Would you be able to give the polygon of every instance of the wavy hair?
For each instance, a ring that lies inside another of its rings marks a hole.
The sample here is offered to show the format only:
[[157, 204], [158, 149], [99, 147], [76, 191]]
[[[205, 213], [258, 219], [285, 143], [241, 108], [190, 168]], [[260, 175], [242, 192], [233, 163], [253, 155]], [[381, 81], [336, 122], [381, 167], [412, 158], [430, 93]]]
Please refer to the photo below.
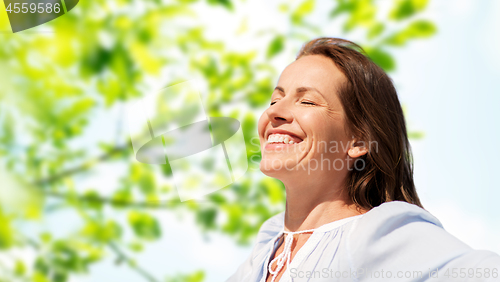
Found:
[[370, 60], [363, 48], [356, 44], [346, 39], [322, 37], [310, 41], [303, 45], [295, 60], [308, 55], [322, 55], [331, 59], [346, 77], [344, 84], [340, 87], [338, 95], [346, 115], [346, 127], [357, 140], [366, 144], [376, 144], [378, 149], [374, 153], [370, 147], [368, 153], [358, 158], [365, 160], [365, 167], [361, 170], [351, 169], [346, 180], [346, 185], [350, 199], [359, 207], [370, 209], [383, 203], [397, 200], [411, 203], [423, 208], [416, 191], [413, 179], [413, 159], [402, 108], [396, 90], [390, 77], [380, 67]]

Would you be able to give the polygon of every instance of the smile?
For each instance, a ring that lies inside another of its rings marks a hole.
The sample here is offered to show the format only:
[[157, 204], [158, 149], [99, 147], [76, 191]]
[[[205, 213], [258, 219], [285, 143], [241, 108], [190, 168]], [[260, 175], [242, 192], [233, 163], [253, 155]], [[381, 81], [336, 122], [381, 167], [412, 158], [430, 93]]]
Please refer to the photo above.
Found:
[[281, 134], [274, 133], [276, 134], [270, 134], [268, 137], [267, 144], [265, 145], [265, 149], [266, 151], [273, 150], [282, 150], [282, 148], [295, 146], [303, 141], [299, 138], [285, 134]]
[[285, 134], [269, 134], [267, 142], [270, 144], [296, 144], [302, 142], [302, 140], [300, 140], [295, 137]]

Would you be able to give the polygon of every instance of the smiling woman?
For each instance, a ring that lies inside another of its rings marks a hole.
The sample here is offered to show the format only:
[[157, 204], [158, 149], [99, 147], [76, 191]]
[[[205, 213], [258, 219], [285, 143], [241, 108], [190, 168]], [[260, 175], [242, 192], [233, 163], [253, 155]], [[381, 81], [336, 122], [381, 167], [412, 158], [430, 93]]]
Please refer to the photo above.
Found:
[[403, 112], [395, 89], [388, 75], [367, 57], [361, 47], [349, 41], [335, 38], [319, 38], [306, 43], [298, 54], [297, 59], [284, 70], [272, 95], [269, 108], [263, 113], [258, 123], [262, 154], [260, 169], [264, 174], [282, 181], [286, 190], [286, 210], [268, 220], [260, 228], [252, 254], [227, 281], [243, 282], [306, 281], [364, 281], [392, 279], [399, 281], [449, 280], [459, 278], [471, 281], [499, 281], [500, 256], [490, 251], [474, 250], [444, 230], [440, 222], [422, 207], [413, 182], [413, 165]]

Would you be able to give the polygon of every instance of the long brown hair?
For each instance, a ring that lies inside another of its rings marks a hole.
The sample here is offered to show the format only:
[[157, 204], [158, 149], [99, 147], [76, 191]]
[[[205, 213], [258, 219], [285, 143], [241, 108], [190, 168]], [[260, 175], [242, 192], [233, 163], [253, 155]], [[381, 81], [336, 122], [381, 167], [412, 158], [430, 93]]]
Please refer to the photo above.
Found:
[[358, 45], [345, 39], [321, 37], [307, 42], [298, 53], [296, 60], [303, 56], [310, 55], [322, 55], [330, 58], [343, 73], [347, 79], [340, 89], [338, 95], [346, 115], [347, 128], [354, 137], [366, 144], [376, 144], [378, 150], [374, 153], [370, 147], [368, 153], [360, 157], [365, 163], [364, 168], [359, 170], [355, 169], [350, 170], [346, 182], [349, 197], [357, 206], [366, 209], [370, 209], [386, 202], [398, 200], [414, 204], [422, 207], [414, 185], [413, 176], [413, 158], [408, 138], [404, 115], [394, 86], [391, 79], [382, 69], [369, 59], [365, 51]]

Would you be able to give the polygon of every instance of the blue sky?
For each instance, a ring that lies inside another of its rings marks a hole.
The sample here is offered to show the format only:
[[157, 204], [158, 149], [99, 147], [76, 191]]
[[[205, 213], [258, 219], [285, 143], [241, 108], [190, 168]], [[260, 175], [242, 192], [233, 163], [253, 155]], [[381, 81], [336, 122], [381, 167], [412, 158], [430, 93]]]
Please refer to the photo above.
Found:
[[452, 6], [444, 1], [431, 1], [430, 14], [438, 26], [439, 32], [434, 38], [413, 43], [406, 49], [395, 51], [399, 68], [393, 76], [402, 102], [408, 105], [408, 122], [411, 128], [424, 130], [426, 134], [424, 140], [412, 142], [415, 159], [415, 181], [424, 206], [441, 220], [447, 230], [473, 247], [488, 249], [500, 252], [500, 245], [497, 239], [500, 234], [500, 212], [496, 207], [500, 192], [496, 176], [500, 166], [496, 160], [500, 157], [496, 144], [500, 137], [500, 87], [498, 83], [500, 76], [500, 22], [499, 18], [500, 6], [498, 1], [483, 1], [480, 6], [470, 1], [458, 1]]

